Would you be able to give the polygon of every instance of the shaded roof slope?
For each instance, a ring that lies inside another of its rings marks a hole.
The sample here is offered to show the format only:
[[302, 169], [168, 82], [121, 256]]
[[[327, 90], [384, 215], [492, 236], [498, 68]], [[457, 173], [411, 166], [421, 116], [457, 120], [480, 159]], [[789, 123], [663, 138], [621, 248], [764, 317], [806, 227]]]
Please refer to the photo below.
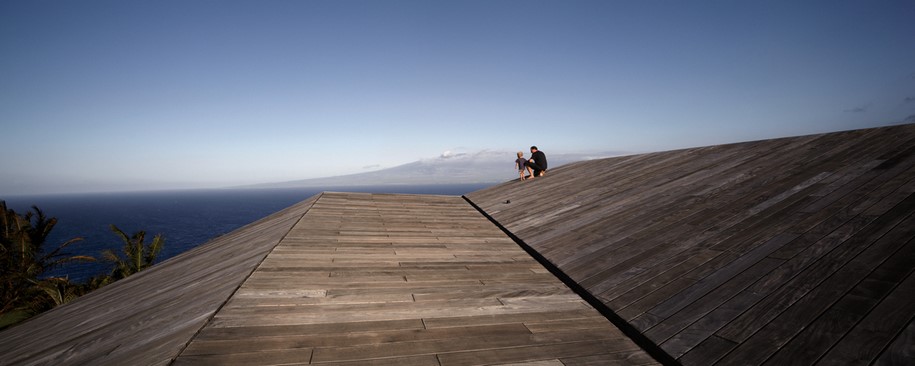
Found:
[[311, 206], [314, 197], [248, 225], [134, 275], [36, 317], [0, 333], [0, 364], [99, 365], [162, 365], [170, 363], [225, 302]]
[[906, 125], [695, 148], [574, 163], [549, 171], [547, 176], [528, 181], [514, 181], [468, 194], [468, 198], [670, 355], [686, 365], [731, 364], [863, 364], [878, 361], [885, 364], [913, 364], [912, 341], [915, 337], [915, 215], [915, 125]]

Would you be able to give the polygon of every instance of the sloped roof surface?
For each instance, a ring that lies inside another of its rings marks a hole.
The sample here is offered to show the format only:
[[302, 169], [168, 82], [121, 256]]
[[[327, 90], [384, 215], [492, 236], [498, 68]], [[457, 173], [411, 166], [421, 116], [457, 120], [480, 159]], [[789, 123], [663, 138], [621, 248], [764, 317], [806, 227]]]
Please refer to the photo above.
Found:
[[[510, 182], [468, 195], [469, 200], [548, 262], [546, 269], [461, 197], [323, 193], [156, 266], [0, 333], [0, 364], [82, 364], [115, 365], [198, 364], [348, 364], [447, 365], [532, 363], [541, 365], [648, 364], [657, 362], [599, 313], [598, 309], [635, 336], [645, 348], [687, 365], [728, 364], [914, 364], [915, 321], [915, 124], [882, 128], [697, 148], [575, 163], [550, 170], [547, 176], [524, 182]], [[585, 294], [597, 311], [551, 274], [551, 269]]]
[[279, 242], [315, 201], [310, 199], [246, 226], [130, 277], [112, 284], [0, 333], [0, 365], [46, 364], [51, 365], [168, 365], [235, 291], [264, 258]]
[[915, 146], [915, 125], [906, 125], [679, 150], [574, 163], [550, 170], [546, 176], [529, 181], [515, 181], [468, 194], [468, 198], [670, 355], [685, 365], [736, 364], [913, 364], [915, 331]]
[[650, 364], [655, 362], [602, 316], [556, 279], [461, 197], [421, 195], [379, 195], [355, 193], [325, 193], [177, 359], [175, 364], [255, 364], [310, 363], [416, 365], [470, 365], [541, 361], [547, 364], [580, 364], [594, 361]]
[[0, 333], [0, 364], [88, 364], [143, 365], [166, 364], [259, 365], [326, 363], [338, 365], [463, 365], [535, 362], [543, 365], [608, 364], [655, 364], [655, 360], [520, 248], [514, 241], [459, 196], [324, 193], [288, 209], [6, 331]]

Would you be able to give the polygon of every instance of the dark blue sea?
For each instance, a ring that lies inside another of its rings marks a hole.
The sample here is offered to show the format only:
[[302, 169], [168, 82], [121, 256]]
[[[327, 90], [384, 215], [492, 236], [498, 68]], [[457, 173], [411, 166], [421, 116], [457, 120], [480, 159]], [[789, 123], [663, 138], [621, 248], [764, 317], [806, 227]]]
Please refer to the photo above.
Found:
[[[47, 249], [51, 249], [71, 238], [82, 237], [83, 241], [70, 245], [66, 251], [73, 255], [89, 255], [100, 259], [102, 250], [111, 249], [120, 252], [123, 244], [108, 228], [112, 223], [129, 235], [140, 230], [146, 231], [147, 243], [157, 234], [162, 234], [166, 243], [156, 262], [160, 262], [308, 198], [323, 191], [461, 195], [484, 188], [493, 184], [460, 184], [456, 185], [391, 186], [291, 189], [226, 189], [57, 195], [0, 197], [12, 209], [23, 215], [34, 204], [48, 216], [57, 218], [58, 222], [50, 234]], [[72, 281], [79, 282], [99, 274], [107, 273], [111, 267], [107, 262], [73, 263], [51, 271], [50, 276], [68, 276]]]

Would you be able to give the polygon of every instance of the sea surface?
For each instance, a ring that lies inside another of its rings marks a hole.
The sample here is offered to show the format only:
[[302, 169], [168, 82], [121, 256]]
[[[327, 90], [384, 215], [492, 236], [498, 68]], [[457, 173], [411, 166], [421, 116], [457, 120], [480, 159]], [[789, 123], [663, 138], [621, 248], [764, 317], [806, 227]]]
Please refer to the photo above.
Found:
[[[400, 185], [282, 189], [219, 189], [118, 193], [107, 193], [0, 197], [12, 209], [21, 215], [35, 205], [49, 217], [56, 217], [59, 221], [50, 234], [46, 249], [52, 249], [71, 238], [80, 237], [84, 240], [68, 246], [66, 252], [72, 255], [87, 255], [100, 258], [103, 250], [112, 249], [119, 253], [124, 243], [110, 230], [109, 225], [113, 224], [129, 235], [141, 230], [145, 231], [147, 244], [157, 234], [162, 234], [166, 242], [156, 261], [160, 262], [308, 198], [323, 191], [461, 195], [487, 187], [493, 184], [441, 184], [437, 185]], [[66, 276], [75, 282], [83, 281], [93, 276], [109, 272], [112, 264], [100, 261], [73, 263], [51, 270], [49, 276]]]

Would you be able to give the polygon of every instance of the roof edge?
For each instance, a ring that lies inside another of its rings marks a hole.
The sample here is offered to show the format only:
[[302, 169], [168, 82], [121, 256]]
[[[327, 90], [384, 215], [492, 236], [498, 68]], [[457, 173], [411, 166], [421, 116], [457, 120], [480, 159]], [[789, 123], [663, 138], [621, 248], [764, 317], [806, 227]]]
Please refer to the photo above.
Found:
[[637, 345], [657, 361], [664, 365], [675, 366], [681, 365], [676, 359], [666, 352], [658, 345], [617, 314], [605, 304], [589, 292], [544, 256], [534, 249], [496, 220], [480, 207], [473, 202], [468, 196], [462, 194], [462, 198], [481, 214], [501, 230], [533, 258], [586, 302], [619, 329]]
[[199, 336], [200, 332], [210, 324], [216, 316], [223, 308], [235, 295], [257, 269], [260, 268], [264, 261], [289, 234], [293, 229], [307, 214], [318, 200], [323, 196], [325, 192], [321, 192], [299, 203], [310, 201], [304, 211], [276, 242], [272, 246], [270, 249], [265, 252], [263, 256], [256, 265], [252, 267], [250, 271], [241, 282], [240, 281], [230, 295], [223, 301], [219, 305], [215, 311], [200, 326], [168, 363], [170, 365], [174, 363], [194, 340]]

